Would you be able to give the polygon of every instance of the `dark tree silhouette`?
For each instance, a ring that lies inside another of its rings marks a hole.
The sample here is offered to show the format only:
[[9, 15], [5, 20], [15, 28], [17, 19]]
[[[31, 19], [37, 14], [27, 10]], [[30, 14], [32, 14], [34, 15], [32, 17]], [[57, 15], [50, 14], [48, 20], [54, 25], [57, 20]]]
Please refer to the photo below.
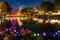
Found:
[[40, 4], [39, 8], [41, 8], [39, 9], [45, 12], [49, 12], [50, 11], [54, 12], [56, 8], [55, 9], [55, 5], [51, 2], [48, 2], [44, 1]]

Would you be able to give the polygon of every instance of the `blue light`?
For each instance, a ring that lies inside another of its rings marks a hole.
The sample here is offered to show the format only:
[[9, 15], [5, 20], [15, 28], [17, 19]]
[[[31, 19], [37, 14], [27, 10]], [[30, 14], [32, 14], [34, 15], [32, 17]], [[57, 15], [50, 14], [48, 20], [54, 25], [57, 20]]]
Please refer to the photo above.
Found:
[[16, 32], [17, 34], [19, 33], [17, 32]]
[[16, 32], [16, 30], [13, 31]]
[[56, 31], [55, 34], [58, 34]]
[[53, 36], [55, 37], [57, 35], [54, 34]]
[[60, 33], [60, 30], [58, 30], [58, 33]]
[[20, 34], [17, 35], [20, 36]]
[[11, 30], [10, 27], [9, 30]]

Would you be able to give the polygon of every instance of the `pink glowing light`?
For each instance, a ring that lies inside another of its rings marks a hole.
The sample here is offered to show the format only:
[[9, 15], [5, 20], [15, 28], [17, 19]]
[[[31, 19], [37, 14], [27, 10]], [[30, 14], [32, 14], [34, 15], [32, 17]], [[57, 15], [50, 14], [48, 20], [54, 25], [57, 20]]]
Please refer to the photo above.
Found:
[[12, 24], [12, 25], [16, 25], [17, 21], [16, 19], [11, 18], [10, 20]]
[[46, 34], [47, 33], [43, 32], [43, 36], [46, 36]]

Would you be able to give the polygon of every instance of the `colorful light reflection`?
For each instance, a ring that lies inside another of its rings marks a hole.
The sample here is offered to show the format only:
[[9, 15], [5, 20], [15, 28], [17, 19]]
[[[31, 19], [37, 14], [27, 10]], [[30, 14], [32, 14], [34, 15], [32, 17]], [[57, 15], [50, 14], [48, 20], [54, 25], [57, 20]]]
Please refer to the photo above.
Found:
[[16, 19], [11, 18], [10, 20], [12, 24], [12, 25], [16, 25], [17, 21]]

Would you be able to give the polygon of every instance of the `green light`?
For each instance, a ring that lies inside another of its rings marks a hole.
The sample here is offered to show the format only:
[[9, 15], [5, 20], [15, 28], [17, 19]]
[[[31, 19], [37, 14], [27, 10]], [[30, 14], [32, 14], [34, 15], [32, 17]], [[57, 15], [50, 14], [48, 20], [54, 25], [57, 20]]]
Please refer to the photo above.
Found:
[[39, 34], [36, 35], [39, 36]]
[[34, 35], [35, 36], [36, 36], [35, 32]]

